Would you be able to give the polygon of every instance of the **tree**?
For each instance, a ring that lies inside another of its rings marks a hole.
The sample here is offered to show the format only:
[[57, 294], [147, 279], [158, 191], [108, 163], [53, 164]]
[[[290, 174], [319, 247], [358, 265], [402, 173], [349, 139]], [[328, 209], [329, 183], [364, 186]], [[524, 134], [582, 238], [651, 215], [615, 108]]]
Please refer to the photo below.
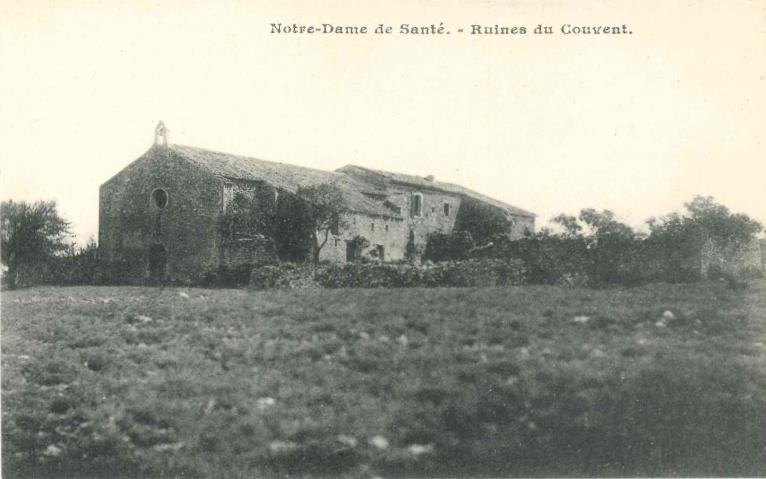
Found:
[[278, 256], [281, 261], [296, 262], [304, 262], [310, 258], [314, 242], [312, 231], [314, 230], [307, 205], [305, 201], [293, 194], [283, 193], [279, 197], [273, 228], [273, 238]]
[[331, 232], [337, 232], [346, 225], [344, 217], [349, 210], [341, 190], [337, 186], [329, 184], [322, 184], [308, 187], [302, 187], [297, 190], [296, 196], [304, 202], [307, 215], [306, 216], [313, 240], [312, 249], [313, 262], [318, 265], [320, 252], [327, 242]]
[[362, 251], [363, 251], [370, 246], [370, 242], [364, 237], [360, 235], [356, 235], [353, 239], [349, 241], [347, 246], [349, 253], [346, 259], [350, 259], [352, 261], [356, 261], [360, 259]]
[[712, 197], [697, 196], [690, 202], [685, 204], [686, 211], [682, 214], [674, 213], [658, 219], [653, 218], [648, 221], [650, 232], [647, 242], [647, 248], [658, 268], [663, 270], [666, 277], [672, 281], [685, 281], [698, 279], [704, 272], [705, 250], [712, 248], [723, 254], [725, 263], [733, 263], [735, 259], [762, 229], [763, 225], [743, 214], [732, 214], [724, 205], [716, 203]]
[[562, 213], [555, 217], [550, 220], [552, 223], [560, 225], [563, 228], [565, 237], [576, 238], [580, 236], [583, 228], [579, 223], [577, 217], [569, 215]]
[[492, 237], [499, 235], [507, 235], [511, 230], [511, 223], [508, 217], [502, 209], [470, 198], [465, 198], [460, 206], [453, 231], [465, 231], [469, 233], [477, 245], [482, 245], [490, 241]]
[[469, 232], [465, 231], [455, 231], [451, 233], [432, 232], [428, 236], [424, 256], [426, 260], [435, 261], [448, 261], [463, 260], [467, 258], [475, 248], [475, 244]]
[[762, 225], [758, 222], [743, 214], [732, 214], [725, 205], [716, 203], [713, 197], [696, 196], [690, 203], [684, 203], [688, 213], [688, 221], [701, 231], [708, 238], [727, 247], [740, 250], [750, 243], [756, 234], [762, 230]]
[[617, 220], [615, 214], [609, 210], [598, 211], [592, 208], [580, 210], [579, 219], [587, 226], [591, 234], [585, 236], [587, 250], [589, 259], [588, 274], [591, 280], [596, 284], [606, 285], [611, 284], [635, 284], [641, 281], [639, 268], [642, 242], [640, 237], [627, 225]]
[[271, 238], [274, 233], [276, 214], [273, 203], [263, 201], [263, 195], [259, 198], [256, 193], [248, 194], [238, 191], [227, 206], [226, 211], [220, 216], [219, 225], [221, 235], [227, 239], [250, 238], [259, 235]]
[[39, 201], [32, 204], [10, 200], [0, 204], [0, 250], [2, 262], [7, 268], [8, 284], [11, 288], [25, 285], [33, 279], [35, 275], [39, 276], [50, 259], [66, 251], [69, 246], [64, 242], [70, 233], [70, 224], [58, 214], [55, 201]]

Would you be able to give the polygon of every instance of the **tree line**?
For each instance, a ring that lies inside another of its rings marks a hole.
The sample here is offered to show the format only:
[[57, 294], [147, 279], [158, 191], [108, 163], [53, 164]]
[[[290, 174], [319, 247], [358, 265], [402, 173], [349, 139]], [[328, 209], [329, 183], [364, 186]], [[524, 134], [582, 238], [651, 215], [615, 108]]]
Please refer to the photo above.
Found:
[[425, 257], [432, 260], [457, 260], [470, 257], [519, 258], [525, 261], [529, 282], [541, 284], [571, 283], [598, 286], [614, 284], [631, 285], [652, 282], [682, 282], [695, 281], [709, 277], [722, 277], [733, 281], [737, 277], [763, 275], [762, 259], [751, 263], [743, 262], [743, 255], [763, 229], [761, 224], [744, 214], [734, 213], [711, 197], [698, 196], [683, 206], [685, 211], [647, 220], [648, 232], [637, 231], [619, 220], [611, 210], [582, 209], [577, 216], [561, 214], [551, 219], [551, 226], [512, 242], [503, 232], [506, 227], [500, 217], [491, 221], [472, 215], [472, 221], [482, 224], [477, 236], [466, 238], [465, 230], [448, 235], [434, 234]]
[[[513, 241], [507, 236], [509, 221], [498, 209], [478, 203], [465, 202], [469, 214], [460, 214], [453, 233], [430, 235], [422, 259], [434, 262], [475, 258], [513, 258], [524, 262], [529, 282], [547, 284], [569, 283], [595, 286], [614, 284], [630, 285], [656, 281], [677, 282], [694, 281], [713, 276], [763, 275], [762, 267], [737, 265], [737, 260], [764, 228], [761, 224], [744, 214], [734, 213], [711, 197], [698, 196], [684, 206], [684, 211], [647, 220], [648, 232], [637, 231], [619, 220], [611, 210], [582, 209], [577, 216], [562, 214], [551, 219], [551, 226]], [[9, 200], [0, 204], [0, 249], [3, 268], [3, 285], [10, 288], [60, 281], [70, 284], [93, 283], [100, 270], [97, 246], [93, 238], [82, 248], [72, 241], [71, 224], [61, 216], [54, 201], [20, 202]], [[301, 189], [265, 210], [264, 202], [238, 193], [220, 220], [221, 235], [229, 236], [260, 234], [273, 239], [280, 261], [318, 263], [321, 251], [331, 234], [345, 227], [345, 216], [349, 211], [341, 191], [332, 185], [320, 185]]]

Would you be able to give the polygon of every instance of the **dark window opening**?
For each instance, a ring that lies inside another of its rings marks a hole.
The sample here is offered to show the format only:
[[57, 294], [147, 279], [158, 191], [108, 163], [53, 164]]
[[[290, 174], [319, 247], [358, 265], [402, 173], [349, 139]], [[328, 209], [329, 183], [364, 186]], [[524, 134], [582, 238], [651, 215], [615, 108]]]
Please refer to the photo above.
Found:
[[383, 245], [376, 245], [377, 255], [378, 258], [382, 261], [386, 260], [385, 259], [385, 249]]
[[360, 253], [357, 242], [353, 241], [346, 241], [346, 260], [349, 262], [355, 261], [359, 257]]
[[331, 233], [336, 236], [339, 235], [339, 220], [338, 218], [334, 218], [331, 224]]
[[386, 206], [386, 207], [398, 214], [401, 214], [401, 207], [398, 206], [388, 200], [387, 200], [382, 203]]
[[387, 223], [385, 226], [385, 231], [388, 232], [389, 230], [389, 226]]
[[167, 192], [163, 189], [156, 189], [151, 193], [152, 200], [155, 206], [161, 209], [166, 208], [168, 201], [168, 196]]
[[375, 226], [374, 222], [372, 223], [371, 224], [371, 231], [374, 231], [375, 230]]
[[448, 203], [444, 203], [444, 215], [446, 216], [450, 216], [450, 204]]
[[412, 216], [419, 217], [423, 215], [423, 199], [421, 194], [417, 193], [413, 196], [412, 211]]

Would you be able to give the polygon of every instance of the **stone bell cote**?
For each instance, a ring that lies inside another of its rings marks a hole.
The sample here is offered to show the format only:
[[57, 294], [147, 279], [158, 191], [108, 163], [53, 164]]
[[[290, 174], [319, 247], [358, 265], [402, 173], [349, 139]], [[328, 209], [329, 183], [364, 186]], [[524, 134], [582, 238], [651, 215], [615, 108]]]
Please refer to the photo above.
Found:
[[161, 146], [167, 146], [168, 142], [168, 131], [163, 121], [159, 121], [155, 129], [155, 134], [154, 145]]

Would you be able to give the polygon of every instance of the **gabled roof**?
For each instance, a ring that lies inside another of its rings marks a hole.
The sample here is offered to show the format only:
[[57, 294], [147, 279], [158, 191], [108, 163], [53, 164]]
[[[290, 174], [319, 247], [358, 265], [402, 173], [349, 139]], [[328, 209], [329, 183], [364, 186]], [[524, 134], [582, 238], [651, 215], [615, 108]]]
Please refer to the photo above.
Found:
[[340, 188], [351, 211], [385, 217], [400, 218], [398, 214], [362, 194], [364, 187], [359, 181], [347, 175], [247, 157], [217, 152], [194, 147], [173, 144], [168, 146], [176, 155], [217, 176], [234, 180], [263, 181], [285, 191], [294, 192], [300, 187], [306, 187], [321, 184], [334, 184]]
[[533, 213], [502, 202], [456, 184], [434, 181], [423, 177], [369, 169], [353, 165], [348, 165], [333, 172], [326, 171], [212, 151], [194, 147], [173, 144], [166, 147], [178, 156], [213, 175], [233, 180], [254, 181], [262, 181], [282, 190], [294, 192], [299, 188], [323, 184], [333, 184], [339, 187], [350, 209], [355, 212], [391, 218], [401, 218], [401, 215], [374, 198], [384, 198], [391, 183], [403, 184], [425, 189], [430, 189], [472, 198], [505, 210], [511, 214], [528, 217], [536, 217]]
[[384, 190], [386, 182], [396, 183], [460, 195], [475, 199], [505, 210], [514, 215], [535, 218], [535, 214], [492, 198], [456, 184], [436, 181], [429, 178], [371, 169], [355, 165], [347, 165], [335, 171], [354, 176], [363, 179], [365, 183], [372, 185], [377, 190]]

